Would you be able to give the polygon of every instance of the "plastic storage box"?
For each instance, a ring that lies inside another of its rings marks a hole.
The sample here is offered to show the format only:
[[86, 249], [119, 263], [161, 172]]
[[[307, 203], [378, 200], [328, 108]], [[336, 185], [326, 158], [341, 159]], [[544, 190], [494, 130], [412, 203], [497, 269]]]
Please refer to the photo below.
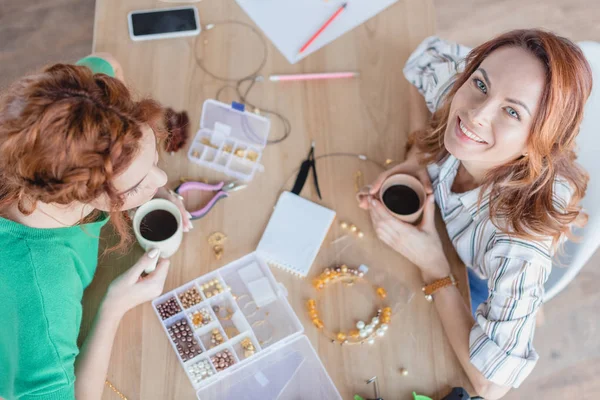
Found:
[[[342, 399], [307, 338], [303, 333], [303, 327], [287, 300], [287, 292], [282, 284], [278, 283], [264, 260], [255, 252], [184, 285], [154, 300], [152, 304], [172, 346], [196, 391], [197, 398], [202, 400], [253, 399], [259, 400], [284, 399]], [[183, 320], [192, 328], [194, 341], [199, 344], [201, 352], [184, 362], [167, 328]], [[226, 350], [233, 354], [234, 364], [218, 372], [210, 358]], [[201, 295], [201, 302], [185, 309], [180, 298], [184, 292], [195, 287]], [[157, 306], [175, 298], [180, 312], [165, 319], [160, 316]], [[196, 329], [190, 314], [208, 308], [211, 322]], [[211, 375], [199, 380], [190, 372], [199, 363], [208, 364]], [[224, 291], [214, 295], [202, 287], [207, 283], [216, 281]], [[215, 328], [223, 337], [224, 343], [211, 347], [210, 337]], [[249, 356], [243, 349], [242, 343], [250, 339], [256, 351]], [[213, 311], [214, 305], [219, 307], [218, 316]]]
[[200, 127], [188, 152], [188, 159], [192, 162], [224, 173], [241, 181], [247, 182], [251, 180], [257, 170], [261, 171], [265, 169], [260, 163], [270, 130], [270, 120], [259, 115], [245, 111], [245, 105], [234, 102], [230, 105], [211, 99], [204, 102], [201, 118]]

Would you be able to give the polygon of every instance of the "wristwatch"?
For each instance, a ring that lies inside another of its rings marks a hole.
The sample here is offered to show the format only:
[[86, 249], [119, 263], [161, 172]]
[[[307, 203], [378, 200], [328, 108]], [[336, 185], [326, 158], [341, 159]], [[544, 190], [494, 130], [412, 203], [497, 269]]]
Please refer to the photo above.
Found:
[[442, 279], [437, 280], [430, 284], [423, 286], [422, 289], [426, 299], [430, 302], [433, 301], [433, 294], [445, 287], [453, 285], [453, 286], [457, 286], [458, 283], [455, 278], [453, 274], [452, 274]]

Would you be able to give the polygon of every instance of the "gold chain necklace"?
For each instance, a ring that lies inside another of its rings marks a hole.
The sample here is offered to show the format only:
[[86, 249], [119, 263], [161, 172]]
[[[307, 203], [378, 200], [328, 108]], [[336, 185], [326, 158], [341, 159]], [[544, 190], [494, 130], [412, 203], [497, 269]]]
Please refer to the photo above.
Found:
[[113, 391], [123, 400], [128, 400], [126, 396], [115, 387], [111, 382], [106, 379], [105, 381], [105, 385], [109, 386], [109, 388]]

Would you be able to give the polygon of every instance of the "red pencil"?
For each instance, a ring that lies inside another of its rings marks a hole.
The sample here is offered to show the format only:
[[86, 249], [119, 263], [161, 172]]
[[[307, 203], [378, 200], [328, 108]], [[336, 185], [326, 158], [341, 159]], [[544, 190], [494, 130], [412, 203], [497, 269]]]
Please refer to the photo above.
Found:
[[325, 23], [309, 40], [306, 44], [303, 45], [298, 54], [300, 55], [302, 53], [314, 42], [317, 38], [333, 21], [346, 7], [348, 3], [344, 3]]

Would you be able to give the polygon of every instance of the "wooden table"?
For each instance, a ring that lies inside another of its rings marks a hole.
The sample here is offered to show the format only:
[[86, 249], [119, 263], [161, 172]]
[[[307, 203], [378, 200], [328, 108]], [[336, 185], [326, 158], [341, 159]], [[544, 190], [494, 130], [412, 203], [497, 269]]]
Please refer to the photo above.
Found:
[[[265, 172], [257, 175], [248, 188], [223, 201], [186, 236], [180, 250], [174, 257], [165, 290], [170, 290], [228, 263], [254, 250], [282, 188], [306, 155], [312, 139], [316, 141], [317, 154], [336, 152], [362, 153], [382, 164], [386, 159], [402, 160], [408, 131], [424, 124], [427, 114], [423, 101], [403, 77], [402, 67], [413, 49], [434, 31], [434, 10], [429, 0], [404, 0], [297, 64], [291, 66], [269, 42], [267, 63], [261, 74], [351, 70], [361, 71], [360, 79], [340, 81], [284, 84], [258, 83], [249, 98], [263, 108], [275, 108], [290, 119], [293, 133], [284, 143], [267, 147], [263, 160]], [[367, 214], [359, 209], [354, 200], [354, 174], [361, 169], [367, 183], [380, 172], [379, 168], [355, 158], [331, 157], [318, 162], [323, 204], [336, 210], [339, 219], [353, 222], [366, 234], [365, 238], [340, 254], [331, 241], [344, 234], [335, 223], [312, 270], [313, 276], [335, 261], [369, 264], [373, 271], [385, 272], [415, 293], [413, 299], [394, 316], [387, 336], [374, 345], [343, 347], [331, 343], [312, 326], [304, 308], [305, 301], [311, 294], [310, 280], [300, 280], [278, 269], [274, 274], [288, 289], [290, 303], [303, 323], [307, 334], [343, 398], [348, 400], [355, 392], [370, 397], [373, 389], [365, 384], [366, 379], [377, 374], [383, 397], [391, 399], [409, 399], [413, 390], [437, 399], [446, 394], [452, 386], [468, 386], [467, 380], [445, 336], [435, 311], [419, 292], [421, 281], [416, 268], [377, 240]], [[127, 82], [139, 95], [150, 96], [175, 109], [189, 111], [193, 135], [199, 124], [202, 102], [214, 96], [224, 83], [209, 77], [196, 66], [194, 59], [195, 38], [140, 42], [132, 42], [128, 35], [126, 17], [131, 10], [166, 7], [170, 4], [147, 0], [96, 0], [94, 51], [110, 52], [121, 62]], [[129, 312], [121, 324], [113, 350], [108, 379], [130, 399], [194, 399], [195, 394], [150, 305], [146, 304]], [[226, 25], [205, 33], [196, 44], [206, 50], [206, 66], [219, 75], [238, 77], [249, 74], [260, 61], [260, 45], [244, 28]], [[82, 336], [88, 332], [95, 311], [110, 281], [134, 263], [142, 252], [136, 245], [129, 255], [102, 257], [94, 282], [86, 292]], [[348, 289], [328, 292], [325, 321], [331, 327], [369, 315], [373, 307]], [[183, 150], [174, 155], [164, 155], [162, 162], [173, 186], [183, 176], [216, 180], [225, 177], [189, 163]], [[225, 20], [251, 22], [233, 0], [205, 0], [197, 4], [203, 24]], [[222, 231], [229, 236], [222, 261], [215, 261], [206, 239], [213, 231]], [[448, 253], [461, 278], [461, 287], [465, 288], [466, 276], [455, 254]], [[273, 139], [282, 133], [281, 124], [274, 120], [271, 133]], [[311, 181], [302, 195], [317, 201]], [[103, 399], [117, 399], [116, 394], [106, 389]], [[402, 367], [407, 368], [410, 374], [404, 378], [398, 371]], [[225, 91], [222, 100], [231, 101], [231, 92]]]

